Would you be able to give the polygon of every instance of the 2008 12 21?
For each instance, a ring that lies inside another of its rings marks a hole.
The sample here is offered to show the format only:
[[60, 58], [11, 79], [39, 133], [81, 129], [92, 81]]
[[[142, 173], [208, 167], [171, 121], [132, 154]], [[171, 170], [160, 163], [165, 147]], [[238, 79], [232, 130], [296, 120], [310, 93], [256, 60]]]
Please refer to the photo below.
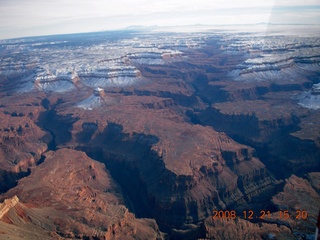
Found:
[[[212, 218], [215, 219], [234, 219], [238, 217], [249, 220], [257, 218], [262, 219], [270, 218], [271, 216], [271, 211], [269, 210], [262, 210], [257, 214], [252, 210], [245, 210], [240, 214], [236, 214], [238, 213], [234, 210], [213, 210], [213, 214]], [[272, 215], [273, 218], [277, 217], [280, 219], [287, 219], [291, 218], [299, 220], [306, 220], [308, 217], [308, 212], [305, 210], [296, 210], [294, 215], [287, 210], [280, 210], [277, 212], [278, 216], [275, 214]]]

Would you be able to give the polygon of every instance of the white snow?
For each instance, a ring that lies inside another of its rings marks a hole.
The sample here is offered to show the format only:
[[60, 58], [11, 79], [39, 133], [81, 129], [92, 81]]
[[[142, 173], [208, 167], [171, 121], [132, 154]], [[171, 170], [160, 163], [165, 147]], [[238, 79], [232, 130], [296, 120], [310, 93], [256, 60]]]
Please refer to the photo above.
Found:
[[102, 87], [102, 88], [111, 87], [123, 87], [130, 86], [140, 81], [140, 79], [135, 77], [131, 77], [123, 76], [124, 77], [106, 78], [102, 78], [92, 77], [86, 78], [83, 82], [84, 84], [93, 88]]
[[68, 81], [46, 81], [44, 82], [40, 82], [35, 85], [35, 88], [41, 91], [48, 92], [54, 92], [61, 93], [70, 91], [74, 89], [75, 87], [72, 82]]
[[[48, 92], [66, 92], [75, 89], [73, 79], [77, 80], [77, 86], [85, 85], [94, 88], [100, 87], [104, 88], [111, 87], [125, 87], [137, 84], [144, 80], [136, 65], [142, 64], [155, 65], [167, 64], [174, 61], [180, 61], [184, 58], [183, 51], [189, 48], [197, 48], [205, 45], [206, 40], [212, 38], [217, 47], [226, 52], [218, 54], [229, 54], [245, 56], [242, 63], [237, 68], [230, 71], [229, 77], [237, 81], [274, 81], [289, 80], [294, 82], [302, 76], [306, 76], [309, 72], [320, 72], [320, 39], [316, 37], [286, 35], [280, 36], [280, 32], [273, 36], [259, 32], [243, 34], [239, 31], [227, 32], [222, 30], [210, 32], [193, 31], [162, 33], [157, 31], [146, 34], [135, 34], [130, 37], [103, 40], [98, 37], [96, 42], [92, 41], [86, 42], [84, 37], [84, 41], [69, 42], [63, 41], [46, 40], [44, 41], [36, 40], [29, 42], [23, 39], [15, 40], [0, 41], [1, 45], [5, 50], [0, 58], [0, 76], [4, 76], [10, 79], [17, 79], [18, 84], [17, 91], [24, 92], [36, 90]], [[310, 100], [319, 98], [316, 96], [310, 96]]]
[[310, 109], [316, 110], [320, 109], [320, 94], [312, 94], [312, 91], [307, 91], [309, 92], [304, 92], [298, 96], [299, 103], [298, 104], [303, 107]]
[[83, 109], [87, 110], [91, 110], [98, 107], [102, 106], [103, 103], [105, 103], [105, 101], [102, 97], [92, 94], [90, 97], [78, 103], [76, 106]]
[[141, 64], [156, 65], [161, 65], [165, 64], [165, 61], [160, 58], [159, 59], [151, 58], [135, 58], [137, 59], [132, 59], [131, 62], [134, 63]]

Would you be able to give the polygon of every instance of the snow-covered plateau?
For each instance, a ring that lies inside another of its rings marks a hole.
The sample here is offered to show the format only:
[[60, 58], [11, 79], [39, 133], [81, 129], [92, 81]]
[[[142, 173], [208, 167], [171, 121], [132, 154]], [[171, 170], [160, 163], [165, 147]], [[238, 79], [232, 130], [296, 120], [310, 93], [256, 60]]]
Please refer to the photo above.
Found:
[[[40, 37], [0, 41], [0, 79], [5, 82], [8, 89], [18, 92], [43, 91], [47, 93], [62, 93], [75, 90], [84, 86], [88, 89], [118, 87], [123, 88], [143, 84], [146, 79], [143, 75], [142, 66], [148, 65], [152, 67], [163, 66], [183, 62], [190, 57], [193, 51], [199, 49], [206, 55], [208, 47], [216, 49], [219, 54], [232, 56], [228, 59], [243, 59], [241, 62], [224, 72], [224, 78], [231, 81], [254, 82], [262, 82], [266, 81], [278, 84], [284, 82], [295, 82], [312, 74], [320, 72], [320, 38], [313, 36], [282, 35], [278, 34], [272, 36], [256, 33], [223, 32], [211, 30], [204, 32], [178, 32], [174, 33], [150, 32], [125, 32], [113, 35], [109, 32], [101, 33]], [[310, 91], [302, 94], [300, 104], [317, 110], [319, 96]], [[96, 96], [92, 96], [89, 102], [101, 102]], [[83, 105], [87, 105], [86, 101]], [[96, 106], [100, 104], [92, 104]]]
[[[181, 60], [182, 52], [176, 49], [172, 49], [167, 46], [175, 46], [175, 48], [186, 47], [190, 41], [186, 36], [180, 36], [157, 38], [152, 35], [148, 36], [136, 34], [131, 38], [117, 39], [93, 39], [85, 35], [80, 39], [72, 39], [55, 41], [51, 41], [49, 37], [35, 38], [31, 38], [26, 41], [4, 40], [0, 42], [0, 76], [7, 79], [13, 79], [20, 82], [16, 91], [21, 92], [35, 91], [54, 92], [60, 93], [73, 90], [80, 85], [88, 86], [93, 88], [100, 87], [126, 87], [141, 83], [143, 79], [139, 70], [138, 66], [142, 64], [147, 65], [162, 65]], [[197, 36], [190, 36], [194, 38], [193, 42], [197, 42]], [[179, 45], [172, 44], [179, 41]]]

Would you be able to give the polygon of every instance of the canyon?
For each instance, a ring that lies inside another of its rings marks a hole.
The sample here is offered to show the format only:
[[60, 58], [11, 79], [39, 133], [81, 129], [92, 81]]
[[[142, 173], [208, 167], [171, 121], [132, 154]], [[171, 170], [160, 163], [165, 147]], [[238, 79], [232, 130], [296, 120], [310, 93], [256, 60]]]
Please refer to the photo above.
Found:
[[[305, 36], [217, 31], [182, 33], [174, 33], [127, 31], [115, 32], [40, 37], [0, 41], [0, 90], [0, 203], [17, 195], [19, 202], [4, 213], [0, 221], [0, 237], [39, 239], [49, 238], [64, 239], [198, 239], [205, 237], [219, 239], [250, 239], [248, 233], [256, 239], [293, 239], [312, 236], [320, 204], [319, 186], [320, 154], [320, 104], [318, 90], [320, 79], [320, 39], [315, 35]], [[243, 212], [251, 210], [255, 212], [270, 211], [270, 218], [212, 219], [214, 210]], [[308, 219], [280, 219], [278, 211], [288, 211], [292, 217], [299, 210], [308, 212]]]

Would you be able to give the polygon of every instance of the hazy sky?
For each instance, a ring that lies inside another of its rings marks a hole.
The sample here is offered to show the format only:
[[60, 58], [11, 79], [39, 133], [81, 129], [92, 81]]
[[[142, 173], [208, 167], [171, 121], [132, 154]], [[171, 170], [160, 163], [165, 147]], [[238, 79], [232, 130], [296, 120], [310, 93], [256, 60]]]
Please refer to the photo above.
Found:
[[0, 0], [0, 39], [28, 36], [34, 36], [61, 33], [67, 33], [84, 32], [119, 29], [134, 25], [149, 25], [169, 26], [199, 24], [215, 25], [218, 24], [249, 24], [265, 22], [278, 23], [297, 23], [320, 24], [320, 0], [265, 0], [261, 1], [257, 0]]

